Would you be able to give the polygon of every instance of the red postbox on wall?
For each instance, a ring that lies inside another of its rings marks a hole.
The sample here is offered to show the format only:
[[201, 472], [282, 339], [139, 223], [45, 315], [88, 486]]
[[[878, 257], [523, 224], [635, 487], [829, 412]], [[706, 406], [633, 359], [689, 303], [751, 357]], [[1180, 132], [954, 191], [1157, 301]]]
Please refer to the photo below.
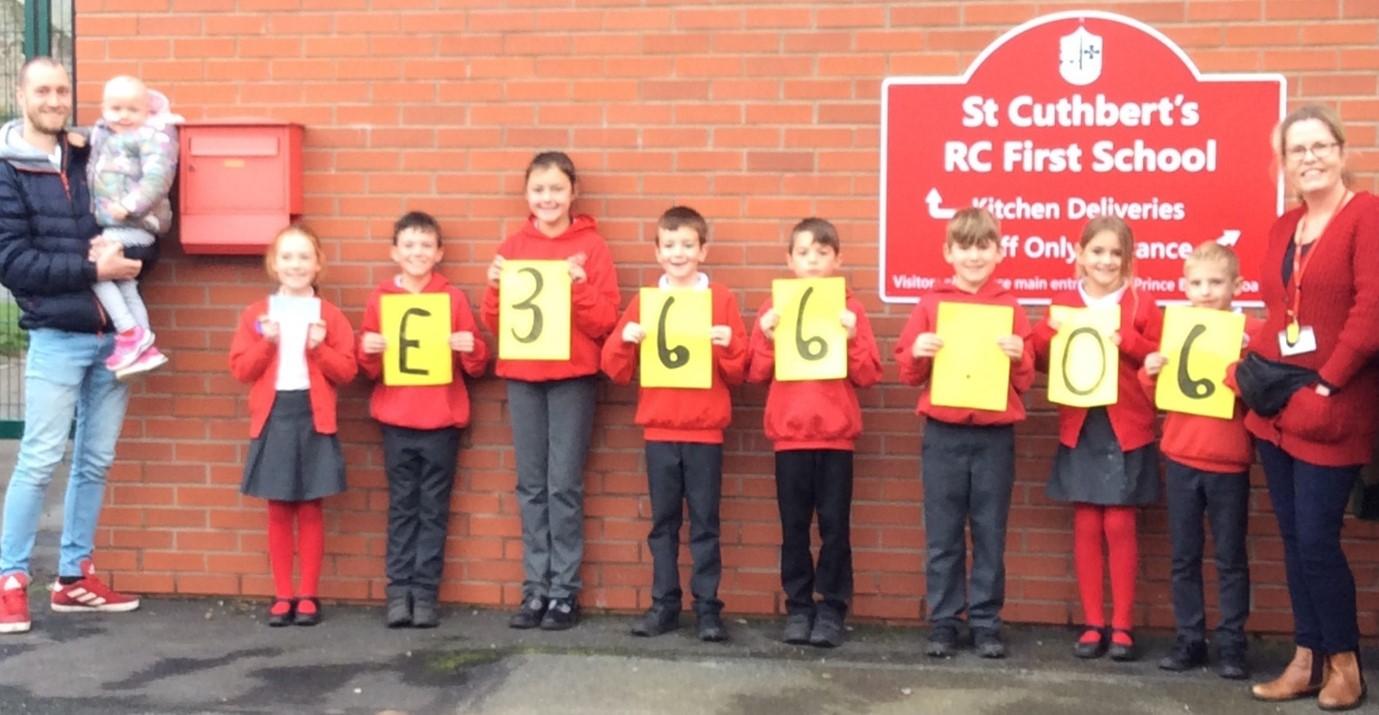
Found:
[[299, 217], [303, 206], [302, 169], [303, 126], [296, 124], [268, 121], [227, 121], [180, 124], [179, 203], [180, 240], [187, 254], [260, 254], [279, 230]]

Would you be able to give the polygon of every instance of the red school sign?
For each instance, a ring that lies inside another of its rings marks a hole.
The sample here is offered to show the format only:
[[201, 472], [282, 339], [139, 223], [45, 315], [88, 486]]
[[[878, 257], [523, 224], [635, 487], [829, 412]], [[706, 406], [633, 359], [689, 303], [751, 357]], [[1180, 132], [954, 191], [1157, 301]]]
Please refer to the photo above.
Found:
[[1236, 248], [1247, 285], [1239, 300], [1258, 305], [1258, 278], [1269, 226], [1284, 207], [1282, 190], [1270, 135], [1284, 112], [1285, 80], [1277, 74], [1203, 75], [1177, 45], [1153, 28], [1123, 16], [1087, 10], [1047, 15], [1015, 28], [988, 46], [961, 77], [888, 77], [883, 86], [880, 295], [886, 302], [908, 302], [952, 274], [942, 257], [944, 227], [958, 207], [984, 206], [1001, 221], [1003, 261], [995, 276], [1024, 303], [1041, 303], [1074, 285], [1074, 246], [1086, 221], [1107, 213], [1125, 218], [1136, 235], [1136, 272], [1139, 285], [1167, 300], [1181, 299], [1182, 260], [1195, 244], [1212, 239]]

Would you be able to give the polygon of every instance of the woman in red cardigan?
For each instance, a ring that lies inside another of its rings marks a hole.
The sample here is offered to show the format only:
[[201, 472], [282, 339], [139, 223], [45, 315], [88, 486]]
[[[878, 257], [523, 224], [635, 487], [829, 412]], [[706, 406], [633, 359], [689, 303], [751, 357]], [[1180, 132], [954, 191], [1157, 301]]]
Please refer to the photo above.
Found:
[[1285, 549], [1285, 567], [1295, 626], [1296, 655], [1279, 678], [1253, 686], [1252, 693], [1259, 700], [1278, 701], [1316, 695], [1323, 710], [1356, 708], [1366, 696], [1359, 661], [1355, 582], [1339, 541], [1345, 509], [1361, 465], [1369, 461], [1376, 428], [1374, 406], [1379, 400], [1379, 372], [1370, 361], [1379, 351], [1379, 199], [1366, 192], [1352, 192], [1345, 183], [1345, 135], [1337, 115], [1323, 106], [1303, 106], [1284, 118], [1277, 136], [1286, 180], [1303, 202], [1273, 224], [1261, 276], [1261, 291], [1268, 310], [1267, 322], [1248, 349], [1260, 358], [1316, 371], [1316, 383], [1296, 390], [1276, 415], [1247, 414], [1246, 426], [1258, 439], [1258, 449]]

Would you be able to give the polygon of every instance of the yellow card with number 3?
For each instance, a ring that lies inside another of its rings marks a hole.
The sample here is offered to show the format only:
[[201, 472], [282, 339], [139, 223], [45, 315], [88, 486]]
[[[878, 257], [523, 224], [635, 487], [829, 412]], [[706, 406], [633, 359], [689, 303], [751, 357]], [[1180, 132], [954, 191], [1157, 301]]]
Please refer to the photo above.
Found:
[[505, 260], [499, 282], [499, 358], [507, 360], [537, 360], [562, 361], [570, 358], [571, 322], [571, 285], [568, 262], [561, 260]]
[[841, 324], [841, 317], [846, 305], [846, 287], [843, 277], [802, 279], [778, 279], [772, 281], [772, 305], [779, 318], [774, 334], [775, 380], [783, 381], [826, 380], [847, 378], [847, 329]]

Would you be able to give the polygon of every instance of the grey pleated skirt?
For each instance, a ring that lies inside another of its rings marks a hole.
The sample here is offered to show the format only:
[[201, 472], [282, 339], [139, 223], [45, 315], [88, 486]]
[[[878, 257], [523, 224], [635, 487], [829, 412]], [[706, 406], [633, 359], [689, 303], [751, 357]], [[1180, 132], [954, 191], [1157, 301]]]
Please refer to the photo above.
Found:
[[252, 440], [245, 465], [241, 492], [247, 495], [278, 501], [309, 501], [340, 493], [346, 489], [345, 464], [337, 436], [315, 432], [308, 390], [277, 391], [270, 414], [259, 437]]
[[1068, 448], [1060, 443], [1046, 491], [1048, 498], [1061, 502], [1086, 503], [1104, 506], [1136, 506], [1152, 504], [1157, 500], [1159, 485], [1158, 451], [1155, 443], [1127, 452], [1122, 451], [1104, 407], [1088, 410], [1075, 448]]

